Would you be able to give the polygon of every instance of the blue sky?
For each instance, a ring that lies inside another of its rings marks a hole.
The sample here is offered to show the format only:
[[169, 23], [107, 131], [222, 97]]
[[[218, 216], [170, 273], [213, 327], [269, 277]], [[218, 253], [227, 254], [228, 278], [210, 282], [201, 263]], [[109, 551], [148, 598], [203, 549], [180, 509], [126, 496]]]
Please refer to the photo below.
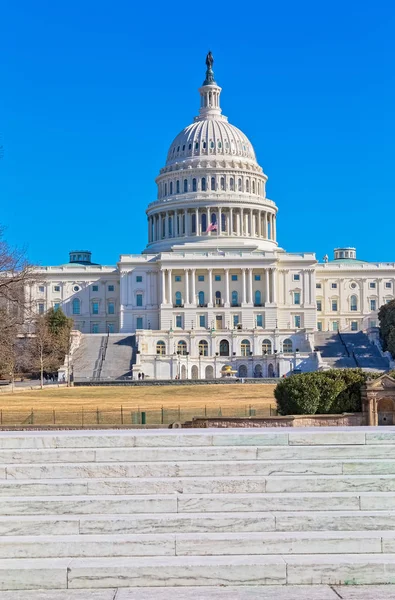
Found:
[[359, 259], [395, 261], [394, 237], [395, 189], [395, 81], [394, 58], [395, 3], [390, 1], [336, 0], [324, 3], [316, 1], [240, 2], [173, 3], [85, 0], [60, 2], [3, 0], [0, 4], [0, 130], [5, 155], [0, 162], [0, 221], [10, 242], [26, 247], [31, 260], [40, 265], [66, 263], [69, 249], [91, 249], [95, 261], [114, 265], [121, 253], [141, 252], [146, 245], [146, 205], [156, 197], [155, 178], [163, 165], [172, 139], [199, 112], [198, 88], [204, 79], [206, 50], [212, 49], [216, 79], [223, 89], [221, 102], [224, 114], [252, 140], [259, 161], [268, 176], [267, 194], [279, 206], [278, 235], [280, 245], [288, 251], [316, 251], [318, 259], [338, 245], [356, 245]]

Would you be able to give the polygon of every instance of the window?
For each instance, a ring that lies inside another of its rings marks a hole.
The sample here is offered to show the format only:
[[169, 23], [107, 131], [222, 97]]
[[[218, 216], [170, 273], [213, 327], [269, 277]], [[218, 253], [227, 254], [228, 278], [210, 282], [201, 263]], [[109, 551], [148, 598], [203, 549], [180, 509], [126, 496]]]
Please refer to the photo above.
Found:
[[286, 353], [291, 353], [293, 350], [293, 345], [292, 340], [288, 338], [283, 341], [283, 352]]
[[54, 311], [55, 311], [59, 310], [60, 306], [60, 303], [54, 303], [54, 306], [53, 304]]
[[233, 327], [237, 327], [239, 323], [239, 315], [233, 315]]
[[377, 300], [373, 299], [371, 300], [370, 301], [370, 310], [375, 311], [376, 309], [376, 301]]
[[40, 315], [44, 314], [45, 310], [45, 307], [44, 303], [39, 303], [38, 306], [38, 312]]
[[220, 291], [216, 291], [215, 294], [215, 306], [221, 306], [221, 293]]
[[262, 302], [261, 296], [261, 292], [258, 290], [256, 290], [254, 296], [254, 302], [255, 306], [261, 306]]
[[254, 280], [257, 281], [261, 281], [261, 275], [259, 274], [255, 274], [254, 276]]
[[198, 281], [200, 282], [204, 282], [205, 278], [204, 275], [198, 275]]
[[203, 176], [201, 183], [201, 187], [202, 191], [206, 191], [206, 180]]
[[110, 292], [114, 292], [115, 287], [113, 286], [115, 285], [108, 285], [108, 291]]
[[136, 329], [143, 329], [143, 318], [141, 317], [137, 317], [136, 320]]
[[196, 178], [193, 178], [192, 185], [192, 191], [195, 192], [197, 191], [197, 182]]
[[207, 341], [203, 340], [200, 340], [198, 345], [199, 355], [202, 356], [208, 356], [208, 345]]
[[205, 315], [199, 315], [199, 326], [203, 328], [207, 327], [206, 326], [206, 320]]
[[177, 291], [175, 294], [175, 305], [177, 306], [181, 306], [182, 304], [182, 295], [180, 291]]
[[143, 280], [142, 276], [141, 275], [137, 275], [136, 277], [136, 281], [137, 283], [141, 283]]
[[115, 329], [114, 323], [107, 323], [107, 332], [110, 333], [114, 333]]
[[358, 300], [356, 295], [352, 295], [350, 299], [350, 310], [353, 311], [357, 311], [358, 309]]
[[78, 298], [74, 298], [72, 304], [72, 314], [75, 315], [79, 315], [80, 313], [80, 301]]
[[159, 355], [165, 355], [166, 353], [166, 346], [164, 341], [158, 341], [156, 345], [156, 354]]
[[252, 184], [252, 193], [255, 194], [255, 182], [253, 179]]
[[358, 331], [358, 322], [356, 321], [352, 321], [351, 324], [351, 331]]
[[294, 274], [293, 277], [293, 281], [300, 281], [300, 274]]
[[272, 352], [272, 345], [270, 340], [266, 339], [262, 341], [262, 353], [265, 354], [271, 354]]
[[92, 291], [94, 292], [98, 292], [99, 290], [99, 286], [97, 285], [93, 285], [92, 287]]
[[91, 326], [91, 333], [97, 334], [98, 332], [99, 334], [99, 324], [97, 323], [92, 323]]
[[181, 355], [187, 355], [187, 345], [185, 341], [182, 340], [178, 342], [177, 347], [177, 353], [179, 353]]
[[203, 291], [199, 291], [198, 296], [198, 303], [200, 306], [204, 306], [205, 302], [205, 295]]
[[171, 180], [169, 187], [169, 195], [172, 195], [173, 193], [173, 183]]
[[369, 323], [369, 327], [372, 328], [376, 327], [377, 323], [376, 324], [376, 320], [370, 320]]
[[261, 314], [257, 314], [256, 317], [256, 327], [263, 327], [263, 315]]
[[165, 183], [164, 186], [164, 191], [166, 197], [167, 195], [167, 183]]
[[45, 291], [45, 287], [43, 286], [39, 286], [39, 291], [40, 293], [44, 293]]
[[376, 287], [376, 283], [374, 282], [370, 282], [369, 284], [369, 288], [371, 289], [375, 289]]
[[54, 288], [54, 292], [60, 292], [60, 287], [59, 285], [55, 285]]
[[317, 300], [317, 311], [320, 311], [318, 312], [322, 311], [322, 300]]
[[220, 182], [221, 190], [225, 190], [225, 178], [223, 177], [221, 177]]
[[236, 275], [232, 274], [231, 276], [231, 280], [233, 281], [237, 281], [238, 279], [238, 275]]
[[316, 283], [316, 289], [321, 289], [322, 287], [321, 283]]
[[175, 282], [181, 282], [182, 278], [181, 279], [181, 275], [176, 275], [175, 278]]
[[246, 192], [249, 193], [249, 180], [246, 180]]
[[294, 327], [296, 328], [300, 328], [301, 326], [301, 316], [299, 315], [294, 315]]
[[182, 328], [182, 315], [176, 315], [176, 327], [178, 328]]
[[386, 288], [389, 289], [393, 286], [392, 285], [391, 282], [386, 282], [385, 285]]
[[180, 182], [178, 179], [176, 182], [176, 193], [179, 194], [180, 192]]
[[211, 177], [211, 190], [215, 190], [215, 177]]
[[232, 291], [231, 298], [231, 305], [234, 306], [238, 306], [238, 292], [236, 291]]
[[187, 179], [184, 179], [183, 187], [184, 193], [188, 192], [188, 183]]
[[219, 349], [220, 351], [220, 356], [229, 356], [229, 342], [226, 340], [221, 340]]
[[216, 280], [214, 281], [221, 281], [221, 275], [215, 275], [214, 279]]
[[241, 355], [244, 356], [249, 356], [250, 354], [250, 343], [248, 340], [244, 339], [241, 343]]
[[319, 321], [317, 323], [317, 329], [318, 331], [322, 331], [322, 323], [323, 322]]
[[331, 286], [332, 289], [337, 289], [337, 283], [332, 283]]
[[352, 282], [350, 285], [351, 288], [354, 289], [358, 286], [357, 285], [355, 282]]
[[74, 293], [75, 292], [78, 292], [80, 289], [81, 288], [77, 285], [76, 284], [73, 288]]
[[238, 182], [238, 191], [242, 191], [242, 181], [239, 177]]
[[234, 191], [234, 180], [231, 176], [230, 181], [230, 190], [233, 191]]
[[207, 217], [206, 213], [203, 213], [201, 216], [201, 228], [203, 232], [206, 232], [207, 228]]
[[97, 302], [92, 302], [92, 314], [94, 315], [98, 315], [99, 313], [99, 303]]
[[136, 306], [138, 307], [142, 307], [143, 305], [143, 295], [141, 294], [136, 294]]
[[115, 313], [115, 306], [114, 302], [109, 302], [108, 305], [107, 309], [107, 313], [110, 315], [114, 315]]
[[338, 331], [338, 323], [337, 321], [333, 321], [332, 324], [332, 331]]
[[300, 305], [300, 292], [294, 292], [293, 297], [294, 295], [294, 304], [296, 305]]

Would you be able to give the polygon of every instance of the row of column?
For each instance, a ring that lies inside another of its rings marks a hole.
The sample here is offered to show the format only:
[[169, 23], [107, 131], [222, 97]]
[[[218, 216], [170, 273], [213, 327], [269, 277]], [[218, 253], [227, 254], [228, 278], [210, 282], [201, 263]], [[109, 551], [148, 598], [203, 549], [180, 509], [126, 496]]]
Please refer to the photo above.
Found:
[[[235, 235], [243, 237], [256, 237], [276, 241], [276, 214], [268, 211], [246, 208], [235, 209], [231, 208], [208, 208], [184, 209], [157, 213], [148, 217], [148, 242], [152, 243], [164, 239], [205, 235], [220, 236], [226, 236]], [[217, 223], [218, 231], [206, 232], [208, 225], [213, 222]]]
[[[264, 304], [277, 303], [277, 272], [275, 268], [268, 268], [263, 270], [264, 278], [255, 286], [257, 290], [261, 291]], [[198, 296], [196, 290], [196, 269], [184, 269], [184, 289], [183, 304], [197, 306], [198, 302]], [[173, 269], [161, 269], [161, 300], [162, 304], [175, 304], [175, 296], [173, 293]], [[253, 268], [242, 268], [242, 296], [241, 301], [243, 305], [252, 305], [254, 301]], [[230, 270], [225, 268], [225, 299], [222, 298], [222, 289], [217, 291], [221, 291], [221, 306], [229, 307], [231, 303], [230, 292]], [[217, 283], [213, 280], [213, 269], [207, 269], [209, 289], [208, 294], [208, 307], [213, 307], [216, 303], [216, 299], [213, 293], [213, 284]], [[219, 281], [218, 287], [223, 288]]]

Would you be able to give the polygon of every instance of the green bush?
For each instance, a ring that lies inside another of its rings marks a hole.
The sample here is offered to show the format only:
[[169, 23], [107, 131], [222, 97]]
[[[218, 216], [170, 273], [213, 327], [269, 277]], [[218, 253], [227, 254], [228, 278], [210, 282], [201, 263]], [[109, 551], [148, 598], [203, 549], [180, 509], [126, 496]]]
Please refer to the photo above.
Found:
[[345, 412], [358, 412], [362, 411], [361, 398], [361, 389], [369, 375], [360, 369], [333, 369], [325, 372], [316, 372], [299, 374], [281, 380], [276, 387], [275, 394], [277, 405], [277, 410], [280, 415], [303, 414], [339, 414]]

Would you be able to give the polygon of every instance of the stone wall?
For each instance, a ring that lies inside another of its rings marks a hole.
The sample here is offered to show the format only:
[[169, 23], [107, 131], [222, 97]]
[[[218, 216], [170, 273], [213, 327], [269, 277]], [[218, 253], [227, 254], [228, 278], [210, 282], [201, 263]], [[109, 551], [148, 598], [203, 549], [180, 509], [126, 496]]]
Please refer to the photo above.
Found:
[[185, 423], [182, 427], [191, 428], [247, 428], [292, 427], [316, 427], [339, 426], [358, 426], [367, 425], [364, 413], [345, 413], [340, 415], [311, 415], [279, 416], [260, 418], [251, 417], [233, 418], [223, 418], [219, 417], [213, 418], [195, 418], [189, 423]]

